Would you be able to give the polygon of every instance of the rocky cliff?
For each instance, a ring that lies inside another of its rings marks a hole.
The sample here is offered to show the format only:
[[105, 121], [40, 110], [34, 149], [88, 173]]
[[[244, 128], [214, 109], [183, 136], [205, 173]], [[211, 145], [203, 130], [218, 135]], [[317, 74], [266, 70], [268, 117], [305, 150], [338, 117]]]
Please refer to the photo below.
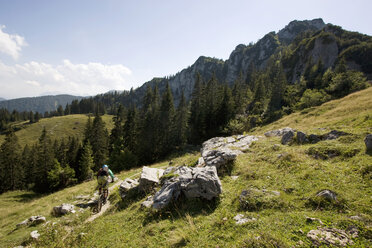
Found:
[[[256, 43], [247, 45], [241, 44], [236, 47], [232, 52], [229, 58], [225, 61], [219, 59], [202, 56], [198, 58], [194, 64], [169, 78], [155, 78], [134, 91], [131, 95], [133, 103], [139, 103], [143, 96], [148, 83], [153, 87], [156, 83], [161, 93], [165, 88], [166, 83], [169, 82], [174, 95], [176, 104], [183, 90], [186, 98], [190, 99], [196, 77], [196, 73], [200, 73], [204, 80], [209, 80], [214, 73], [219, 81], [227, 84], [232, 85], [241, 74], [244, 81], [249, 74], [249, 69], [252, 65], [257, 69], [262, 70], [266, 68], [268, 60], [273, 56], [280, 58], [287, 74], [287, 80], [294, 84], [304, 72], [308, 63], [316, 64], [320, 59], [326, 69], [334, 66], [338, 59], [346, 54], [342, 52], [353, 46], [365, 41], [372, 42], [372, 37], [353, 32], [348, 32], [337, 26], [330, 24], [325, 24], [322, 19], [312, 19], [314, 20], [294, 21], [291, 22], [277, 33], [272, 31], [266, 35]], [[366, 71], [360, 64], [362, 63], [359, 54], [355, 55], [355, 49], [359, 52], [366, 47], [356, 48], [347, 54], [347, 62], [350, 68], [360, 70], [367, 74], [372, 72]], [[372, 46], [368, 46], [367, 51], [372, 50]]]

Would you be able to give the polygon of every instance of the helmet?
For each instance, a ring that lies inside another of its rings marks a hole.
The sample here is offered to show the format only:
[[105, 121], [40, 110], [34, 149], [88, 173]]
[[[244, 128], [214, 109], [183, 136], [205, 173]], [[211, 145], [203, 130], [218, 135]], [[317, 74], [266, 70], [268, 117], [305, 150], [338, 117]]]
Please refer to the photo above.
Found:
[[102, 166], [102, 169], [106, 171], [108, 170], [108, 164], [107, 166], [106, 164]]

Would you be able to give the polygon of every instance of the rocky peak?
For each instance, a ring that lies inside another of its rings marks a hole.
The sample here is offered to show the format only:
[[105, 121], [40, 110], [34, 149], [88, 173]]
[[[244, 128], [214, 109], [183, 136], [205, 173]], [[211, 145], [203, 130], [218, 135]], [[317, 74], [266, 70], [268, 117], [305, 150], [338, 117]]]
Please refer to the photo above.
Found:
[[291, 22], [278, 32], [278, 36], [281, 43], [289, 44], [299, 33], [310, 30], [315, 31], [322, 29], [326, 24], [325, 25], [324, 21], [320, 18], [317, 19], [300, 21], [296, 20]]

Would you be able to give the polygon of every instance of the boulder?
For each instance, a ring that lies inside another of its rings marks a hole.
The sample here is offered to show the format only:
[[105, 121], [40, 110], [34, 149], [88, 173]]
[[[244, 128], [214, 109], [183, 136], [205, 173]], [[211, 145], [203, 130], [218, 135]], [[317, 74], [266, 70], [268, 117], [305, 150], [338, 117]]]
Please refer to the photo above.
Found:
[[265, 133], [263, 134], [267, 137], [282, 136], [286, 133], [291, 131], [294, 132], [295, 130], [289, 127], [287, 127], [280, 129], [276, 130], [272, 130]]
[[137, 179], [133, 179], [127, 178], [120, 184], [119, 191], [119, 193], [122, 199], [124, 200], [125, 198], [131, 190], [136, 189], [138, 188], [139, 183]]
[[336, 201], [337, 199], [337, 193], [334, 192], [330, 190], [327, 189], [319, 191], [316, 195], [316, 197], [319, 197], [325, 199], [329, 201]]
[[353, 241], [349, 238], [348, 234], [343, 230], [338, 229], [334, 228], [319, 228], [315, 230], [311, 230], [307, 233], [307, 237], [310, 239], [314, 246], [331, 246], [329, 245], [337, 246], [346, 247], [344, 246], [354, 245]]
[[364, 141], [366, 146], [366, 150], [369, 152], [370, 151], [372, 151], [372, 134], [368, 134], [365, 138]]
[[309, 142], [312, 144], [319, 143], [317, 142], [321, 141], [319, 137], [317, 136], [319, 135], [312, 134], [311, 133], [308, 137]]
[[33, 231], [30, 233], [31, 239], [36, 240], [38, 240], [40, 236], [40, 235], [36, 229], [35, 231]]
[[342, 131], [334, 130], [330, 131], [330, 132], [323, 135], [322, 135], [321, 139], [324, 140], [330, 140], [339, 138], [340, 136], [349, 135], [349, 134]]
[[281, 144], [285, 145], [290, 143], [293, 139], [294, 135], [294, 132], [293, 131], [289, 131], [287, 132], [283, 135], [281, 140]]
[[139, 181], [139, 189], [146, 192], [149, 191], [151, 191], [155, 186], [159, 184], [159, 178], [163, 175], [164, 171], [163, 169], [152, 168], [145, 166], [144, 166], [141, 173]]
[[54, 207], [52, 211], [52, 215], [57, 216], [65, 215], [66, 214], [70, 213], [74, 213], [76, 212], [73, 205], [65, 203], [62, 204], [62, 205]]
[[220, 181], [218, 177], [216, 167], [212, 166], [200, 167], [196, 167], [192, 168], [183, 166], [178, 168], [174, 171], [175, 176], [166, 180], [162, 187], [154, 196], [152, 205], [154, 209], [161, 209], [167, 206], [172, 201], [177, 199], [182, 192], [186, 198], [202, 198], [208, 200], [210, 200], [218, 196], [222, 193], [222, 186]]
[[308, 140], [306, 134], [300, 131], [298, 131], [297, 134], [297, 143], [300, 144], [304, 144], [308, 142]]
[[[218, 169], [223, 166], [232, 161], [239, 155], [248, 149], [252, 142], [258, 140], [257, 136], [239, 135], [240, 136], [220, 137], [216, 137], [208, 140], [204, 142], [201, 151], [202, 157], [206, 166], [214, 166]], [[203, 161], [199, 161], [197, 165], [202, 167]]]
[[27, 219], [22, 222], [17, 224], [16, 227], [19, 228], [23, 226], [37, 225], [43, 223], [47, 222], [46, 221], [46, 218], [43, 216], [31, 216], [31, 217]]

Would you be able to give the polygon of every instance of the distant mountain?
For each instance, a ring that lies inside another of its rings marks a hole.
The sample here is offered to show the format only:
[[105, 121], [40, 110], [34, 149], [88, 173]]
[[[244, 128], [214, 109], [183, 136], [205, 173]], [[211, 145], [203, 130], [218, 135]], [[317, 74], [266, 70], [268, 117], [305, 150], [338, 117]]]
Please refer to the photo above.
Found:
[[0, 96], [0, 101], [5, 101], [6, 99], [5, 98], [1, 98]]
[[241, 74], [245, 82], [250, 75], [250, 66], [263, 71], [267, 66], [268, 61], [273, 57], [280, 60], [286, 73], [287, 81], [294, 84], [305, 72], [306, 66], [315, 64], [321, 61], [325, 69], [330, 68], [334, 68], [337, 62], [341, 59], [345, 59], [349, 68], [361, 71], [366, 75], [368, 79], [372, 80], [372, 61], [369, 59], [372, 55], [372, 37], [356, 32], [347, 31], [338, 26], [331, 24], [325, 24], [321, 18], [317, 19], [300, 21], [295, 20], [291, 22], [277, 33], [273, 32], [268, 33], [256, 43], [247, 45], [241, 44], [234, 49], [228, 59], [224, 60], [202, 56], [198, 58], [194, 64], [170, 77], [159, 78], [155, 78], [150, 81], [145, 83], [140, 87], [126, 94], [124, 98], [117, 99], [126, 106], [140, 103], [145, 93], [147, 85], [157, 85], [161, 93], [165, 89], [165, 85], [169, 82], [176, 104], [178, 101], [183, 90], [189, 100], [194, 86], [196, 73], [200, 73], [204, 80], [209, 80], [214, 74], [220, 82], [226, 83], [232, 85]]
[[0, 102], [0, 108], [4, 108], [11, 112], [11, 111], [16, 110], [20, 112], [25, 111], [31, 111], [36, 112], [43, 113], [47, 111], [49, 112], [57, 110], [57, 109], [60, 104], [63, 108], [67, 104], [72, 102], [74, 100], [79, 100], [83, 98], [79, 96], [65, 95], [58, 95], [54, 96], [49, 96], [33, 97], [21, 98], [9, 100], [5, 100]]

